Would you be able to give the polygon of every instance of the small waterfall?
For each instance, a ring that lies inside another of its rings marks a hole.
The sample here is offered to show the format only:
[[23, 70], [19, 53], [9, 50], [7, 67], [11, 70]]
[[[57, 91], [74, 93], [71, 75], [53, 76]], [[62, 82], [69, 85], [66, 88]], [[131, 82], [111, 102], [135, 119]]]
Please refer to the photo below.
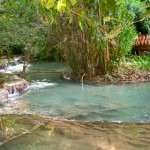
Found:
[[15, 81], [11, 83], [6, 83], [4, 84], [4, 88], [2, 88], [8, 92], [8, 98], [15, 98], [19, 96], [20, 94], [21, 93], [27, 90], [28, 88], [28, 82], [25, 80], [18, 77], [16, 79], [19, 81]]
[[8, 91], [9, 95], [8, 93], [8, 98], [13, 98], [17, 96], [19, 96], [19, 92], [17, 87], [15, 85], [10, 87], [9, 87]]
[[[0, 73], [5, 76], [6, 73], [6, 80], [4, 84], [3, 85], [3, 89], [0, 89], [0, 102], [3, 101], [7, 101], [5, 102], [10, 101], [7, 99], [13, 100], [11, 99], [15, 99], [19, 97], [20, 93], [25, 92], [23, 91], [27, 90], [28, 86], [28, 82], [26, 80], [22, 79], [16, 75], [14, 75], [14, 74], [22, 71], [23, 69], [24, 62], [24, 58], [20, 57], [13, 59], [9, 61], [9, 62], [2, 59], [2, 63], [5, 63], [0, 66]], [[31, 65], [26, 66], [28, 67]]]

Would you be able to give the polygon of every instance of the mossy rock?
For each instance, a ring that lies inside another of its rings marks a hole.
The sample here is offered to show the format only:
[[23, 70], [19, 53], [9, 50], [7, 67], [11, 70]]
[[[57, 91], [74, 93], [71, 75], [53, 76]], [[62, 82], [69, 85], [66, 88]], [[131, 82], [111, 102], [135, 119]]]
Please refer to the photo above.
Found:
[[0, 60], [0, 69], [2, 69], [6, 67], [8, 63], [9, 62], [5, 59], [1, 59], [3, 60]]

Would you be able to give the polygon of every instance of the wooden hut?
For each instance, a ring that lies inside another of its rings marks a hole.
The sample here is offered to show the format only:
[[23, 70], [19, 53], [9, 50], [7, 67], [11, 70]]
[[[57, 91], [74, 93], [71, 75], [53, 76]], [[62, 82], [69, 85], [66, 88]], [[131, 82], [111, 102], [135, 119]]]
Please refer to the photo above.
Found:
[[150, 54], [150, 38], [148, 34], [143, 34], [139, 33], [138, 38], [135, 42], [133, 49], [133, 52], [139, 55], [146, 54]]

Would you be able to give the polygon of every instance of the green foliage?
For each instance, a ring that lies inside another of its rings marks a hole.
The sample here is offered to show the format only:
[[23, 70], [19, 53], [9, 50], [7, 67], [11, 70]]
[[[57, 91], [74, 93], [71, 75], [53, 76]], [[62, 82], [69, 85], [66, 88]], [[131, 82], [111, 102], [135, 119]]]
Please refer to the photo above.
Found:
[[136, 38], [137, 38], [137, 34], [134, 26], [131, 26], [127, 28], [121, 31], [122, 32], [118, 35], [119, 43], [120, 47], [123, 53], [123, 56], [128, 55], [126, 54], [130, 53]]
[[0, 48], [0, 59], [2, 57], [3, 51], [1, 47]]
[[[146, 7], [145, 4], [146, 2], [146, 4], [150, 4], [149, 0], [147, 1], [142, 1], [144, 2], [139, 1], [135, 2], [136, 1], [132, 1], [130, 0], [128, 5], [129, 5], [128, 7], [133, 11], [135, 12], [135, 17], [134, 19], [137, 32], [148, 33], [150, 33], [150, 21], [149, 16], [150, 12], [148, 10], [150, 9], [146, 8], [148, 9], [143, 9]], [[146, 16], [148, 17], [145, 17]]]
[[138, 0], [89, 0], [85, 1], [81, 0], [35, 0], [31, 1], [27, 0], [6, 0], [1, 3], [0, 8], [0, 28], [1, 32], [0, 37], [0, 47], [8, 51], [11, 46], [11, 53], [23, 53], [14, 47], [16, 46], [25, 45], [25, 54], [36, 56], [41, 59], [48, 59], [55, 60], [55, 58], [64, 58], [71, 67], [75, 76], [81, 78], [85, 74], [90, 78], [103, 74], [107, 74], [111, 72], [119, 66], [123, 60], [125, 56], [131, 49], [136, 36], [135, 29], [133, 25], [135, 21], [142, 18], [146, 13], [145, 3]]
[[0, 117], [0, 130], [4, 138], [8, 138], [12, 136], [15, 132], [15, 130], [14, 130], [16, 126], [16, 120], [13, 118], [9, 117], [5, 116], [7, 117]]
[[[132, 25], [135, 17], [135, 12], [131, 9], [130, 5], [131, 1], [125, 1], [121, 0], [117, 1], [103, 0], [104, 1], [94, 0], [83, 1], [81, 0], [77, 0], [71, 5], [69, 0], [55, 0], [51, 1], [47, 0], [48, 1], [41, 1], [42, 7], [46, 9], [45, 14], [46, 18], [50, 23], [50, 32], [52, 32], [54, 36], [50, 36], [52, 43], [58, 43], [66, 38], [67, 40], [60, 45], [63, 50], [64, 55], [66, 60], [71, 67], [73, 71], [74, 75], [80, 78], [84, 74], [90, 78], [96, 76], [100, 74], [106, 74], [112, 71], [117, 67], [119, 67], [120, 63], [124, 58], [127, 53], [132, 49], [132, 46], [136, 36], [135, 27]], [[138, 1], [133, 1], [133, 3], [141, 3]], [[47, 11], [51, 13], [47, 14]], [[54, 19], [55, 17], [55, 21], [51, 21]]]
[[148, 70], [149, 72], [150, 68], [150, 56], [130, 56], [132, 57], [127, 57], [126, 60], [129, 64], [130, 63], [133, 68], [137, 70], [140, 69], [144, 70]]
[[[18, 53], [17, 54], [24, 52], [22, 47], [19, 51], [19, 46], [24, 45], [26, 51], [29, 51], [33, 49], [39, 49], [39, 39], [41, 42], [41, 38], [43, 40], [45, 38], [45, 34], [43, 34], [44, 27], [42, 25], [40, 21], [39, 9], [36, 0], [31, 1], [27, 0], [21, 0], [23, 1], [17, 0], [7, 0], [2, 2], [0, 6], [0, 11], [2, 12], [0, 16], [0, 28], [1, 32], [0, 37], [0, 45], [3, 50], [5, 50], [9, 55], [9, 50], [10, 50], [12, 54]], [[32, 45], [29, 48], [28, 45]], [[40, 38], [35, 38], [38, 37]]]
[[9, 48], [10, 54], [13, 55], [19, 55], [24, 54], [25, 48], [25, 46], [23, 45], [13, 45], [11, 46], [10, 44]]

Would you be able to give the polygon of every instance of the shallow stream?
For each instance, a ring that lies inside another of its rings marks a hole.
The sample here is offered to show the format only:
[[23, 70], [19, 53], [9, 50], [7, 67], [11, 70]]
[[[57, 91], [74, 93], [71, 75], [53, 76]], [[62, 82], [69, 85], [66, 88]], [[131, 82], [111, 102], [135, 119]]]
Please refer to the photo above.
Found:
[[53, 117], [65, 118], [73, 120], [90, 121], [96, 121], [105, 120], [115, 122], [113, 121], [130, 122], [150, 122], [150, 83], [132, 84], [119, 84], [121, 85], [116, 84], [106, 85], [100, 84], [94, 85], [96, 84], [86, 84], [86, 83], [82, 86], [81, 82], [75, 82], [61, 78], [59, 73], [52, 72], [62, 69], [66, 66], [62, 64], [52, 63], [43, 63], [41, 64], [32, 65], [31, 70], [38, 73], [31, 72], [28, 77], [34, 82], [29, 86], [29, 91], [21, 96], [22, 99], [31, 103], [29, 109], [24, 111], [29, 113], [33, 113], [40, 114]]
[[[21, 108], [14, 113], [21, 114], [32, 114], [31, 116], [27, 115], [23, 115], [14, 120], [19, 124], [14, 127], [21, 127], [20, 131], [22, 134], [22, 129], [27, 128], [29, 131], [33, 129], [38, 125], [44, 124], [34, 131], [9, 141], [4, 144], [0, 147], [0, 150], [78, 150], [149, 150], [150, 148], [150, 82], [138, 84], [111, 84], [107, 85], [101, 84], [81, 84], [81, 82], [75, 82], [68, 80], [66, 80], [61, 77], [59, 72], [66, 67], [65, 65], [56, 63], [42, 63], [40, 64], [33, 64], [30, 68], [30, 72], [27, 77], [27, 78], [33, 82], [29, 85], [28, 91], [24, 92], [18, 99], [12, 99], [14, 105], [18, 102], [23, 101], [26, 107], [19, 106]], [[38, 116], [33, 114], [36, 114], [56, 119], [39, 118]], [[109, 122], [100, 122], [105, 120]]]

